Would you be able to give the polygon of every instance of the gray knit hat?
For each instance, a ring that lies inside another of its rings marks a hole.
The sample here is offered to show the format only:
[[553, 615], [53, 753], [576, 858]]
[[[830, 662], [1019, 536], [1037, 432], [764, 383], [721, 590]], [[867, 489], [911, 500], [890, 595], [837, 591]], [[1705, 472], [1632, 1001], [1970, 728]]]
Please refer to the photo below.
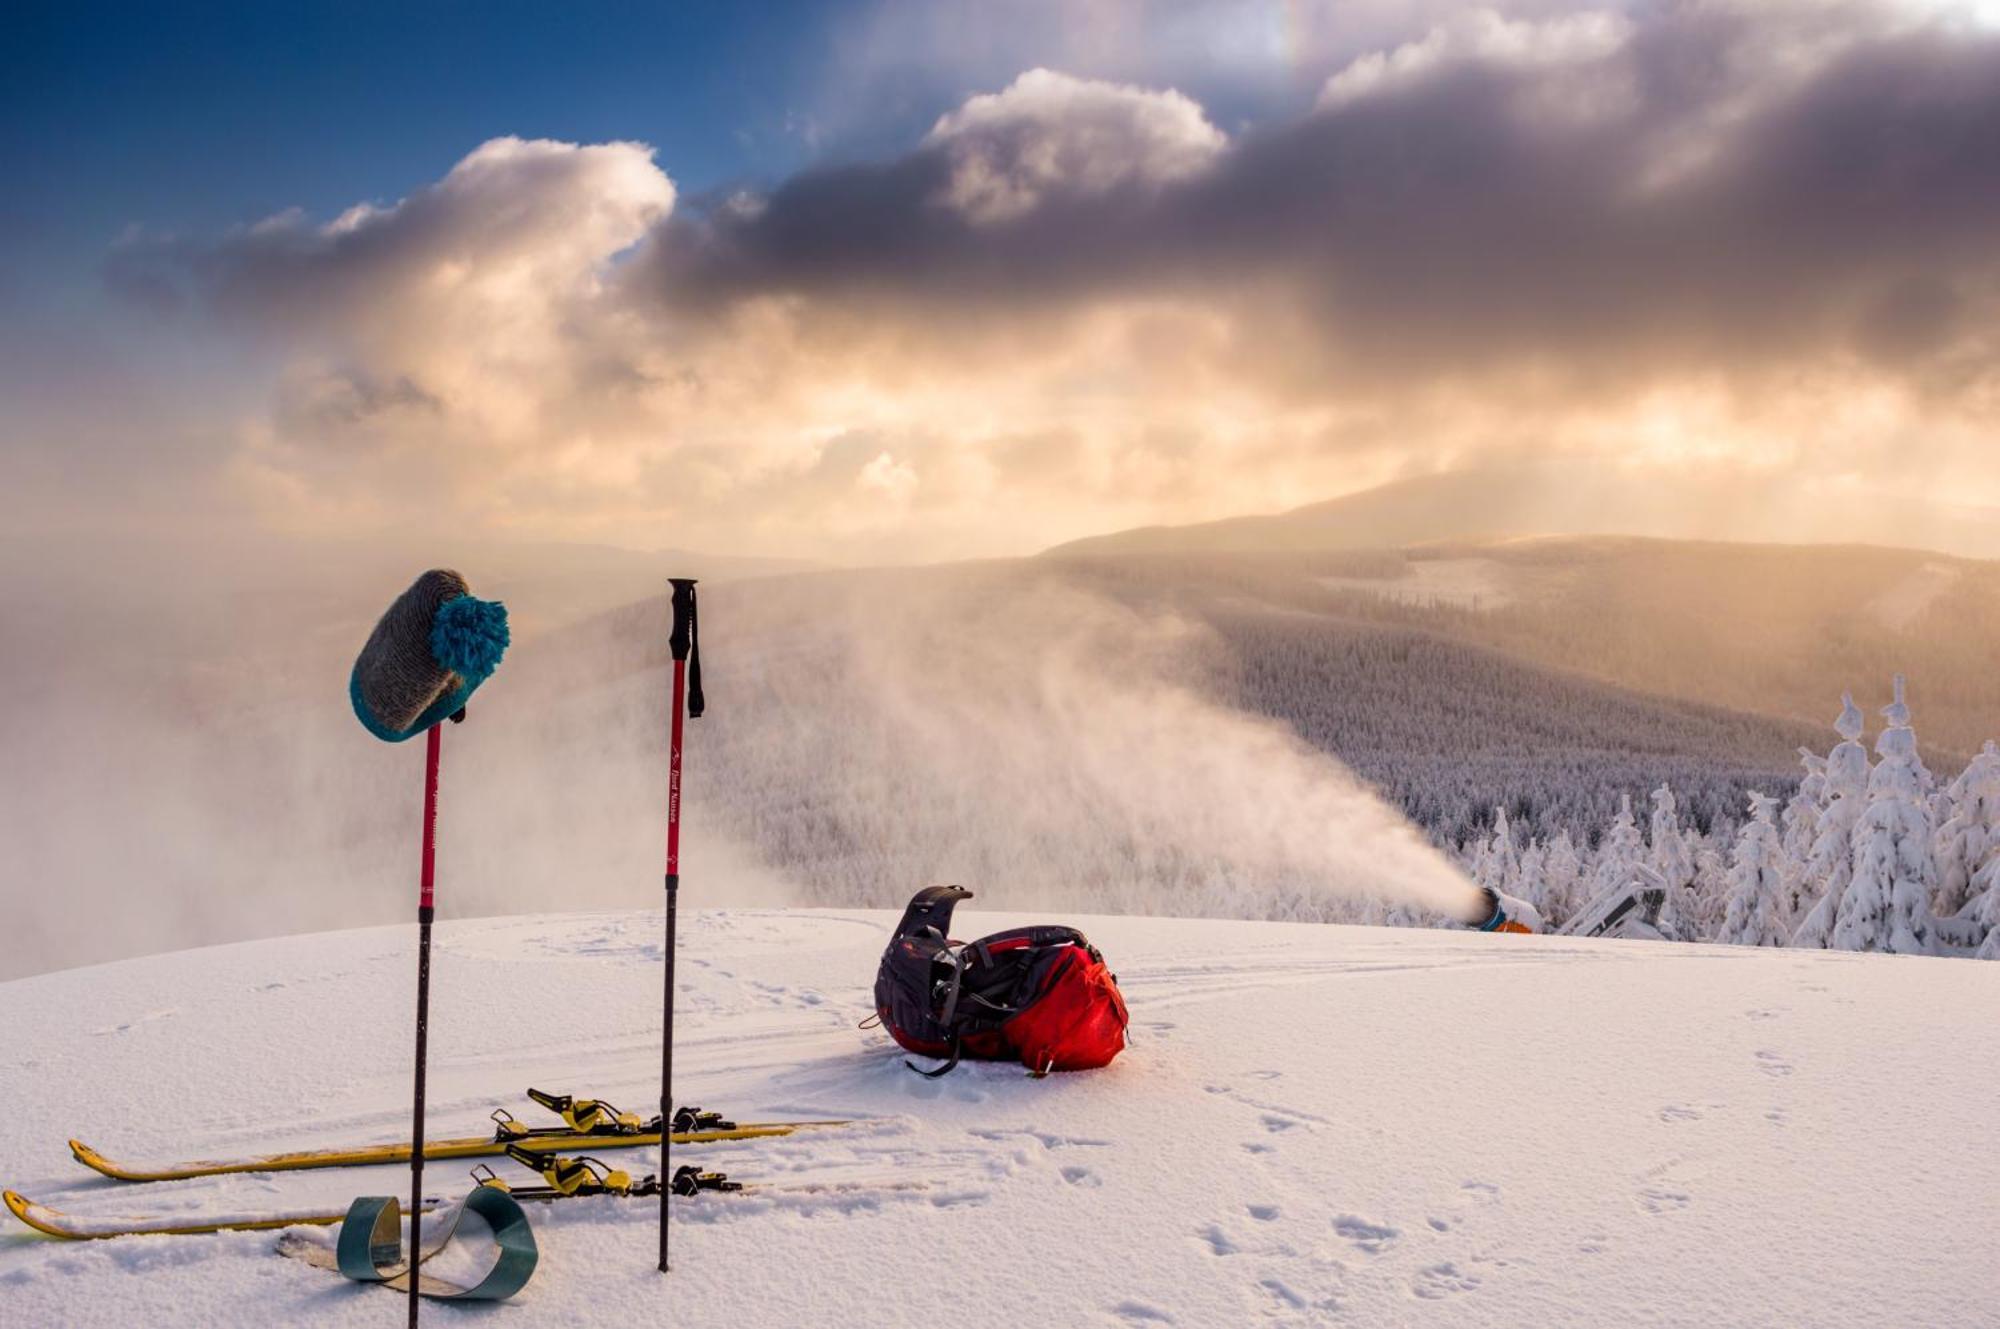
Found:
[[394, 743], [421, 733], [461, 710], [474, 690], [495, 670], [509, 642], [505, 605], [472, 597], [465, 579], [455, 571], [439, 569], [426, 572], [390, 606], [375, 627], [357, 659], [350, 680], [350, 696], [357, 717], [375, 736]]

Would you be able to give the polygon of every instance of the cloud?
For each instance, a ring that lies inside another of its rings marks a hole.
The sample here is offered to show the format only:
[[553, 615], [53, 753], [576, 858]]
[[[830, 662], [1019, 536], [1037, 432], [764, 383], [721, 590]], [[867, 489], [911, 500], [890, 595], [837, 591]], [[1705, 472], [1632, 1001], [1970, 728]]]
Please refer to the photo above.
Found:
[[1357, 58], [1327, 80], [1316, 102], [1321, 110], [1336, 109], [1370, 98], [1417, 86], [1453, 65], [1477, 65], [1535, 76], [1601, 64], [1624, 49], [1636, 28], [1631, 19], [1616, 11], [1588, 11], [1541, 20], [1510, 18], [1490, 9], [1478, 9], [1450, 17], [1417, 40]]
[[940, 200], [976, 223], [1003, 223], [1024, 215], [1053, 193], [1097, 198], [1119, 189], [1155, 187], [1202, 173], [1222, 150], [1225, 139], [1194, 102], [1181, 94], [1082, 80], [1044, 69], [1025, 72], [1001, 93], [976, 96], [938, 120], [924, 144], [943, 153], [950, 165]]
[[950, 108], [900, 150], [687, 207], [644, 147], [492, 141], [410, 198], [317, 223], [290, 213], [211, 242], [125, 243], [111, 261], [120, 283], [153, 308], [190, 305], [249, 338], [272, 361], [267, 408], [240, 426], [226, 481], [280, 523], [342, 527], [411, 519], [550, 536], [890, 559], [1018, 551], [1108, 527], [1287, 506], [1404, 475], [1511, 457], [1626, 457], [1763, 474], [1864, 476], [1905, 491], [2000, 502], [1986, 450], [2000, 394], [2000, 33], [1918, 8], [1703, 3], [1628, 10], [1458, 11], [1364, 52], [1333, 45], [1298, 112], [1230, 130], [1182, 91], [1036, 68]]

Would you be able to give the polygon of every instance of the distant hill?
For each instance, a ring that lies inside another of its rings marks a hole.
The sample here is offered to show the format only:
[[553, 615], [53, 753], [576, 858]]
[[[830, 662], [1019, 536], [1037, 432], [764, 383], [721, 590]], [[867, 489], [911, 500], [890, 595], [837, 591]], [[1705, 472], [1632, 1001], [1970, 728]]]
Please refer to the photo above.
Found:
[[1436, 542], [1531, 536], [1627, 535], [1670, 539], [1757, 540], [1791, 543], [1859, 543], [1927, 549], [1965, 557], [2000, 558], [2000, 509], [1944, 505], [1880, 493], [1807, 492], [1792, 478], [1737, 478], [1725, 483], [1691, 473], [1569, 461], [1469, 469], [1409, 479], [1275, 514], [1243, 516], [1191, 525], [1145, 527], [1078, 540], [1046, 551], [1055, 556], [1157, 553], [1293, 553], [1406, 547]]
[[1423, 633], [1642, 694], [1764, 716], [1823, 736], [1846, 689], [1870, 712], [1887, 701], [1893, 673], [1908, 675], [1919, 735], [1940, 765], [1962, 760], [2000, 727], [2000, 563], [1868, 547], [1739, 545], [1655, 540], [1586, 538], [1453, 543], [1406, 550], [1237, 553], [1128, 554], [1081, 551], [1043, 557], [1074, 575], [1148, 596], [1169, 585], [1183, 601], [1193, 594], [1327, 622], [1350, 620]]

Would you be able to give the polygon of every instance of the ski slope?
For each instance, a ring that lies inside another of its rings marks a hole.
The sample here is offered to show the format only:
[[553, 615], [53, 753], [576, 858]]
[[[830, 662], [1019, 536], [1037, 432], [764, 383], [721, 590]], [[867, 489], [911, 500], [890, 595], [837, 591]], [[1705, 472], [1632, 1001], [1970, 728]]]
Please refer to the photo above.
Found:
[[[683, 916], [679, 1097], [744, 1118], [861, 1117], [854, 1128], [704, 1149], [698, 1157], [747, 1181], [840, 1186], [693, 1200], [676, 1208], [674, 1274], [655, 1273], [655, 1202], [593, 1199], [530, 1209], [543, 1260], [527, 1290], [500, 1310], [427, 1305], [427, 1322], [602, 1326], [933, 1326], [954, 1306], [991, 1307], [1009, 1323], [1044, 1325], [2000, 1325], [2000, 1151], [1991, 1146], [2000, 1088], [2000, 964], [1365, 928], [1123, 917], [1080, 920], [1117, 969], [1132, 1011], [1132, 1048], [1107, 1071], [1032, 1080], [1010, 1065], [972, 1064], [936, 1083], [911, 1075], [883, 1033], [859, 1030], [890, 912], [686, 911]], [[72, 1134], [121, 1160], [150, 1162], [406, 1138], [414, 927], [306, 936], [153, 957], [0, 984], [0, 1182], [73, 1214], [215, 1213], [326, 1204], [407, 1187], [403, 1167], [226, 1176], [133, 1187], [94, 1176], [68, 1157]], [[640, 1112], [657, 1096], [658, 913], [442, 921], [434, 976], [430, 1132], [477, 1135], [494, 1105], [531, 1118], [526, 1085], [605, 1097]], [[394, 1298], [275, 1254], [275, 1232], [56, 1243], [0, 1216], [0, 1323], [23, 1326], [377, 1326], [401, 1321]], [[961, 910], [961, 936], [1044, 919]], [[462, 1164], [433, 1162], [426, 1182], [453, 1195], [467, 1185]], [[609, 1160], [651, 1171], [638, 1152]]]

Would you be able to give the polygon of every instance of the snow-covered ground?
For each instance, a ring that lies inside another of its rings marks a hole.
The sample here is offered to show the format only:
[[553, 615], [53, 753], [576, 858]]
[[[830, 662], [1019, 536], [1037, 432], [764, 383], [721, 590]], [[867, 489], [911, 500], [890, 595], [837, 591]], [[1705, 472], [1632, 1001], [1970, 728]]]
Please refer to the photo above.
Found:
[[[854, 1180], [858, 1189], [702, 1198], [677, 1208], [674, 1274], [655, 1273], [655, 1205], [604, 1198], [531, 1208], [543, 1264], [522, 1296], [500, 1309], [425, 1308], [432, 1322], [604, 1326], [933, 1326], [949, 1315], [1033, 1325], [2000, 1325], [2000, 1154], [1991, 1141], [2000, 1088], [2000, 965], [1831, 953], [1670, 946], [1320, 926], [1127, 918], [1084, 920], [1118, 972], [1132, 1010], [1132, 1048], [1107, 1071], [1032, 1080], [1010, 1065], [971, 1064], [935, 1083], [910, 1074], [884, 1034], [859, 1030], [888, 913], [702, 911], [684, 916], [678, 1071], [682, 1098], [746, 1118], [856, 1116], [858, 1128], [705, 1150], [699, 1157], [750, 1181]], [[328, 1202], [404, 1188], [406, 1168], [250, 1175], [132, 1187], [87, 1174], [67, 1156], [72, 1134], [119, 1158], [147, 1161], [405, 1137], [414, 927], [300, 937], [162, 956], [0, 984], [0, 1182], [74, 1213], [190, 1212]], [[635, 913], [443, 922], [435, 972], [430, 1130], [479, 1134], [496, 1104], [531, 1117], [525, 1085], [603, 1096], [642, 1112], [656, 1093], [659, 917]], [[0, 1217], [0, 1322], [10, 1326], [392, 1324], [402, 1313], [392, 1296], [276, 1255], [272, 1232], [59, 1244]], [[961, 911], [959, 935], [1035, 920]], [[463, 1164], [432, 1164], [438, 1190], [462, 1190]]]

